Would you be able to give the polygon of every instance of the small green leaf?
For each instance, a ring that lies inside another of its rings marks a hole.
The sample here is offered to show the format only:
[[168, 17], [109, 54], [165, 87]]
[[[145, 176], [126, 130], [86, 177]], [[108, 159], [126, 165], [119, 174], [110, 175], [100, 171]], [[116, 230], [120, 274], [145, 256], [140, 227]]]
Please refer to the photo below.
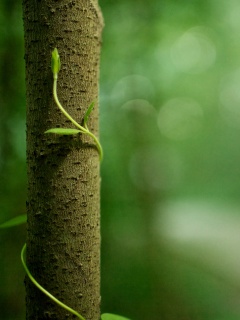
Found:
[[101, 315], [101, 320], [130, 320], [130, 319], [117, 315], [108, 313], [105, 313]]
[[92, 102], [88, 108], [84, 116], [84, 125], [86, 125], [88, 120], [89, 116], [91, 113], [94, 107], [95, 102]]
[[52, 51], [52, 55], [51, 66], [53, 74], [57, 74], [60, 70], [61, 63], [60, 62], [60, 56], [59, 56], [57, 48], [56, 48]]
[[27, 215], [23, 214], [25, 215], [21, 215], [7, 221], [1, 224], [0, 223], [0, 228], [7, 228], [16, 226], [21, 224], [26, 223], [27, 219]]
[[77, 129], [65, 128], [54, 128], [50, 129], [44, 132], [47, 133], [52, 133], [60, 135], [74, 135], [80, 133], [81, 133], [81, 131]]

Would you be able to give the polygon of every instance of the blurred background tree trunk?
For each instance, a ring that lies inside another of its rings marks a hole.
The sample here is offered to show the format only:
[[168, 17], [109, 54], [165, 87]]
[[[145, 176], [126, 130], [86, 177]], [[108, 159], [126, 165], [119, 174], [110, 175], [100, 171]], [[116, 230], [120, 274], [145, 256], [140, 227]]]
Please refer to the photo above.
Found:
[[[99, 156], [92, 140], [85, 136], [66, 136], [44, 135], [45, 130], [55, 127], [70, 127], [69, 121], [61, 114], [53, 100], [52, 91], [51, 52], [57, 46], [61, 60], [61, 68], [58, 78], [58, 91], [59, 99], [77, 122], [81, 123], [88, 106], [93, 100], [97, 101], [98, 95], [99, 61], [103, 20], [96, 0], [69, 1], [37, 1], [23, 0], [23, 11], [25, 42], [27, 123], [27, 163], [28, 185], [27, 208], [28, 219], [27, 242], [27, 264], [34, 277], [42, 286], [57, 298], [80, 313], [89, 320], [98, 320], [100, 316], [100, 239], [99, 221], [100, 217], [99, 192]], [[75, 317], [53, 303], [26, 278], [26, 293], [27, 319], [72, 319]], [[98, 135], [98, 109], [96, 104], [89, 120], [89, 130]]]

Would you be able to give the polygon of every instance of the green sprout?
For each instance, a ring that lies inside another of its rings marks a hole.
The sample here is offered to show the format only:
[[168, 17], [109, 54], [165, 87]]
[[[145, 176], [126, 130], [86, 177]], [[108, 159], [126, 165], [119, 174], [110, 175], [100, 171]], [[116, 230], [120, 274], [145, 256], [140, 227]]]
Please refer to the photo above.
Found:
[[63, 107], [60, 102], [57, 95], [57, 85], [58, 73], [60, 70], [61, 63], [57, 48], [55, 48], [52, 53], [51, 68], [52, 68], [53, 76], [53, 94], [54, 100], [58, 107], [65, 116], [74, 124], [77, 129], [67, 128], [53, 128], [46, 131], [44, 132], [47, 133], [52, 133], [62, 135], [72, 135], [80, 133], [89, 135], [94, 141], [98, 150], [100, 159], [101, 161], [103, 157], [103, 151], [100, 143], [98, 139], [88, 128], [87, 123], [89, 116], [90, 115], [92, 111], [94, 106], [94, 102], [91, 103], [86, 112], [83, 121], [83, 126], [76, 122]]
[[58, 73], [60, 70], [61, 65], [60, 60], [60, 56], [59, 56], [57, 48], [55, 48], [52, 53], [52, 55], [51, 66], [54, 77], [57, 77]]

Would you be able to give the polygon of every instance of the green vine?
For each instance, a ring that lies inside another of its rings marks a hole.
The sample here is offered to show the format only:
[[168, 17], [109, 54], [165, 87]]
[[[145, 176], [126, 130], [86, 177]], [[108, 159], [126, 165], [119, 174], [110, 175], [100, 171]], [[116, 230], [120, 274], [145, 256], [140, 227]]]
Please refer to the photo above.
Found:
[[38, 283], [32, 275], [29, 270], [26, 264], [24, 259], [24, 255], [26, 250], [26, 244], [24, 244], [24, 245], [21, 252], [21, 260], [26, 273], [31, 281], [32, 281], [34, 285], [46, 295], [57, 304], [69, 312], [75, 315], [80, 319], [83, 320], [87, 320], [82, 316], [78, 313], [78, 312], [71, 308], [66, 305], [60, 301], [51, 294]]
[[[100, 161], [103, 157], [103, 151], [100, 143], [96, 136], [89, 130], [87, 125], [88, 119], [92, 111], [94, 106], [94, 102], [90, 104], [85, 114], [83, 121], [83, 126], [77, 123], [67, 112], [63, 107], [59, 101], [57, 94], [57, 85], [58, 73], [60, 70], [60, 59], [57, 48], [55, 48], [52, 53], [52, 61], [51, 66], [53, 74], [53, 96], [55, 101], [57, 105], [61, 111], [78, 129], [66, 128], [53, 128], [44, 132], [47, 133], [52, 133], [62, 135], [72, 135], [80, 133], [89, 135], [95, 142], [99, 153]], [[24, 258], [26, 250], [26, 245], [25, 243], [21, 251], [21, 261], [27, 275], [34, 285], [58, 305], [69, 312], [76, 316], [81, 320], [86, 320], [83, 316], [73, 309], [69, 307], [60, 301], [40, 285], [32, 275], [27, 266]], [[26, 222], [28, 216], [24, 215], [20, 216], [12, 219], [4, 223], [0, 224], [0, 229], [12, 227]], [[130, 320], [126, 318], [118, 315], [109, 313], [105, 313], [101, 315], [101, 320]]]
[[62, 135], [72, 135], [80, 133], [89, 135], [94, 141], [98, 150], [99, 154], [100, 160], [101, 161], [103, 157], [103, 152], [102, 147], [97, 137], [88, 129], [87, 122], [90, 115], [92, 111], [94, 106], [94, 102], [91, 103], [86, 112], [84, 116], [83, 122], [83, 126], [76, 122], [63, 107], [60, 102], [57, 95], [57, 84], [58, 74], [60, 70], [61, 65], [60, 58], [57, 48], [55, 48], [52, 53], [51, 68], [52, 68], [53, 76], [53, 94], [54, 100], [58, 107], [61, 111], [72, 123], [78, 129], [66, 128], [53, 128], [46, 131], [44, 132], [47, 133], [52, 133]]
[[[24, 245], [21, 252], [21, 260], [26, 273], [35, 286], [40, 290], [47, 296], [57, 304], [64, 309], [76, 316], [81, 320], [86, 320], [85, 318], [76, 311], [65, 304], [63, 303], [51, 294], [38, 283], [32, 275], [29, 270], [25, 262], [24, 257], [26, 249], [26, 244], [24, 244]], [[106, 313], [101, 315], [101, 320], [130, 320], [126, 318], [121, 316], [108, 313]]]
[[[26, 243], [25, 243], [21, 251], [21, 258], [22, 264], [27, 275], [34, 285], [58, 305], [69, 312], [78, 317], [78, 319], [82, 320], [86, 320], [83, 316], [73, 309], [69, 307], [60, 301], [40, 285], [32, 275], [27, 266], [24, 257], [26, 250]], [[0, 224], [0, 229], [3, 229], [17, 226], [26, 222], [27, 217], [26, 215], [22, 215], [20, 216], [12, 219]], [[101, 315], [101, 319], [99, 320], [130, 320], [130, 319], [117, 315], [109, 313], [105, 313]]]
[[[53, 301], [61, 307], [67, 311], [78, 317], [78, 319], [82, 320], [86, 320], [83, 316], [73, 309], [69, 307], [65, 304], [63, 303], [51, 294], [39, 284], [36, 280], [32, 275], [29, 270], [25, 262], [24, 256], [26, 251], [26, 245], [25, 243], [21, 251], [21, 258], [22, 264], [25, 270], [25, 271], [29, 278], [35, 286]], [[121, 316], [109, 313], [105, 313], [101, 315], [101, 320], [130, 320], [126, 318]]]

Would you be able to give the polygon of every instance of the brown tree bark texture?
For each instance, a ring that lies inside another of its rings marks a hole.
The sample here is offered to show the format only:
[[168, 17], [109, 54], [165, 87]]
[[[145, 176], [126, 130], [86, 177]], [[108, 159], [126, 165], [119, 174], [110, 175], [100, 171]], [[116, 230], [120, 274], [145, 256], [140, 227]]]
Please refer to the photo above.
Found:
[[[48, 129], [56, 127], [74, 127], [58, 109], [54, 102], [52, 92], [53, 78], [51, 68], [51, 52], [57, 46], [61, 60], [61, 69], [58, 76], [58, 92], [59, 100], [74, 119], [80, 124], [90, 102], [97, 101], [88, 123], [88, 128], [98, 136], [98, 88], [101, 35], [103, 24], [101, 13], [96, 0], [23, 0], [23, 14], [25, 38], [27, 120], [27, 154], [28, 188], [27, 210], [28, 218], [27, 245], [27, 264], [30, 271], [39, 283], [58, 299], [80, 313], [88, 320], [99, 320], [100, 314], [100, 196], [99, 155], [92, 139], [86, 135], [68, 136], [60, 136], [43, 133]], [[75, 319], [77, 318], [54, 303], [34, 286], [26, 277], [26, 319], [65, 319]]]

